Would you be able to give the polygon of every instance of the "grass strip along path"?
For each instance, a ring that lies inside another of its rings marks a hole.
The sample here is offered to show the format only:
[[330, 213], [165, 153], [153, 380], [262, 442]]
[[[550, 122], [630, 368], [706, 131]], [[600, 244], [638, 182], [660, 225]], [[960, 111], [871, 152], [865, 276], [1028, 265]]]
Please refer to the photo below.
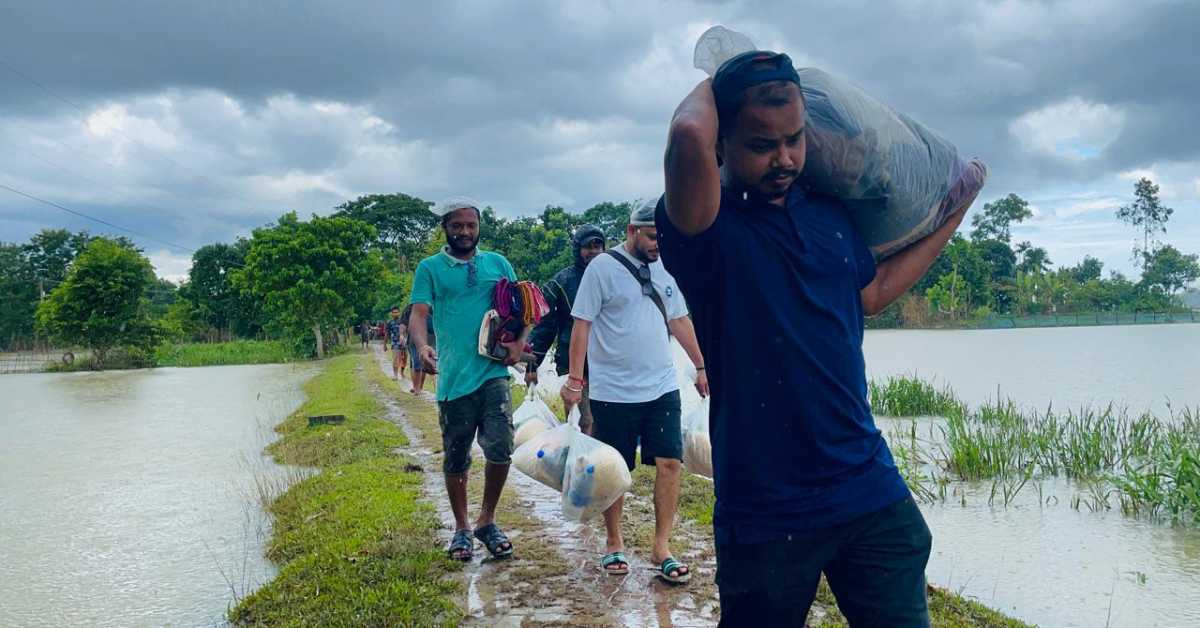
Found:
[[[276, 578], [240, 602], [228, 615], [238, 625], [335, 626], [456, 625], [462, 615], [454, 600], [461, 588], [453, 573], [460, 567], [444, 557], [436, 531], [440, 523], [432, 506], [421, 500], [422, 473], [411, 471], [412, 460], [394, 452], [409, 442], [398, 426], [381, 418], [382, 406], [366, 384], [361, 356], [347, 355], [328, 360], [323, 371], [306, 384], [307, 403], [276, 428], [282, 436], [267, 449], [279, 463], [316, 467], [320, 472], [292, 486], [268, 506], [274, 520], [267, 556], [281, 567]], [[308, 415], [345, 414], [345, 424], [308, 427]]]

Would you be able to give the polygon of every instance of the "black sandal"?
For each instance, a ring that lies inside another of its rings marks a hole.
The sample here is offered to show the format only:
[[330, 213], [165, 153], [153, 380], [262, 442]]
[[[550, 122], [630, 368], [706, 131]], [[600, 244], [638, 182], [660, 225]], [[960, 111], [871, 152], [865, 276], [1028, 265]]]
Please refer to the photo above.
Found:
[[466, 562], [473, 559], [473, 553], [474, 543], [470, 535], [470, 530], [463, 529], [455, 532], [452, 540], [447, 549], [448, 555], [450, 559]]
[[480, 540], [485, 546], [494, 558], [505, 558], [513, 554], [513, 547], [507, 536], [493, 523], [479, 528], [474, 531], [474, 537]]

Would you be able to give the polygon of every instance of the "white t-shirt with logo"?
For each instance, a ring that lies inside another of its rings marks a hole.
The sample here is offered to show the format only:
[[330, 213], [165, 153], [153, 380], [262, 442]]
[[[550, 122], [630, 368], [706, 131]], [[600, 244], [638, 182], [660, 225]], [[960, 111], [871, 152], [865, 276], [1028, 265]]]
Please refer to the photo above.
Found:
[[[601, 254], [589, 263], [582, 278], [572, 311], [573, 317], [592, 323], [588, 344], [589, 399], [617, 403], [640, 403], [652, 401], [679, 388], [674, 367], [667, 328], [661, 312], [650, 297], [643, 294], [641, 284], [623, 264], [608, 254]], [[676, 282], [660, 261], [649, 264], [652, 284], [662, 299], [671, 321], [688, 315], [688, 310]], [[645, 264], [627, 252], [624, 243], [614, 249], [639, 268]]]

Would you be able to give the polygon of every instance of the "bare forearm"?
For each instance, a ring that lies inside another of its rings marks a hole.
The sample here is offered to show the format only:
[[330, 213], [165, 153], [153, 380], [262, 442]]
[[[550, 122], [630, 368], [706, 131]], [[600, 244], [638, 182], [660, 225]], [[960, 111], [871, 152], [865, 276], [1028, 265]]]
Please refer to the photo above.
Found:
[[694, 366], [699, 367], [704, 366], [703, 356], [698, 344], [694, 326], [689, 318], [685, 316], [670, 322], [671, 332], [677, 339]]
[[583, 379], [585, 367], [589, 336], [592, 322], [576, 319], [574, 323], [571, 337], [569, 373], [570, 377], [578, 379]]
[[875, 279], [862, 292], [865, 313], [870, 316], [878, 313], [894, 302], [918, 281], [925, 274], [949, 241], [965, 216], [965, 211], [960, 211], [934, 232], [878, 265]]
[[693, 235], [704, 231], [715, 221], [720, 201], [720, 179], [716, 153], [719, 124], [710, 79], [700, 83], [679, 106], [671, 122], [666, 153], [664, 160], [666, 209], [671, 222], [685, 234]]
[[409, 336], [412, 343], [419, 353], [428, 345], [427, 320], [429, 313], [427, 305], [415, 305], [411, 314], [409, 326]]

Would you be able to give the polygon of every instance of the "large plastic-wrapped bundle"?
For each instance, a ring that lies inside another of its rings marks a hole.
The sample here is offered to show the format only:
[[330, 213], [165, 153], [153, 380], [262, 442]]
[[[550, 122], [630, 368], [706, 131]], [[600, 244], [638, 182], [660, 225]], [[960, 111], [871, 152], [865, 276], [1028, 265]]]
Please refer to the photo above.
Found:
[[[806, 106], [806, 164], [800, 178], [817, 191], [843, 200], [877, 258], [886, 258], [937, 229], [950, 215], [970, 205], [986, 181], [987, 167], [979, 160], [963, 160], [955, 146], [927, 127], [881, 103], [848, 82], [812, 67], [798, 69]], [[718, 26], [707, 30], [697, 43], [694, 58], [695, 66], [712, 76], [725, 60], [756, 47], [746, 36]]]
[[709, 478], [713, 477], [711, 442], [709, 430], [709, 399], [703, 399], [689, 414], [685, 414], [682, 422], [683, 440], [683, 456], [682, 461], [689, 472]]
[[570, 423], [565, 423], [553, 428], [541, 431], [515, 450], [513, 454], [513, 464], [523, 473], [549, 487], [557, 491], [563, 491], [568, 452], [572, 435], [579, 432], [578, 427]]
[[592, 518], [604, 511], [631, 487], [632, 479], [623, 457], [616, 449], [574, 429], [570, 434], [570, 445], [567, 457], [565, 476], [563, 480], [562, 511], [567, 519], [581, 522]]

